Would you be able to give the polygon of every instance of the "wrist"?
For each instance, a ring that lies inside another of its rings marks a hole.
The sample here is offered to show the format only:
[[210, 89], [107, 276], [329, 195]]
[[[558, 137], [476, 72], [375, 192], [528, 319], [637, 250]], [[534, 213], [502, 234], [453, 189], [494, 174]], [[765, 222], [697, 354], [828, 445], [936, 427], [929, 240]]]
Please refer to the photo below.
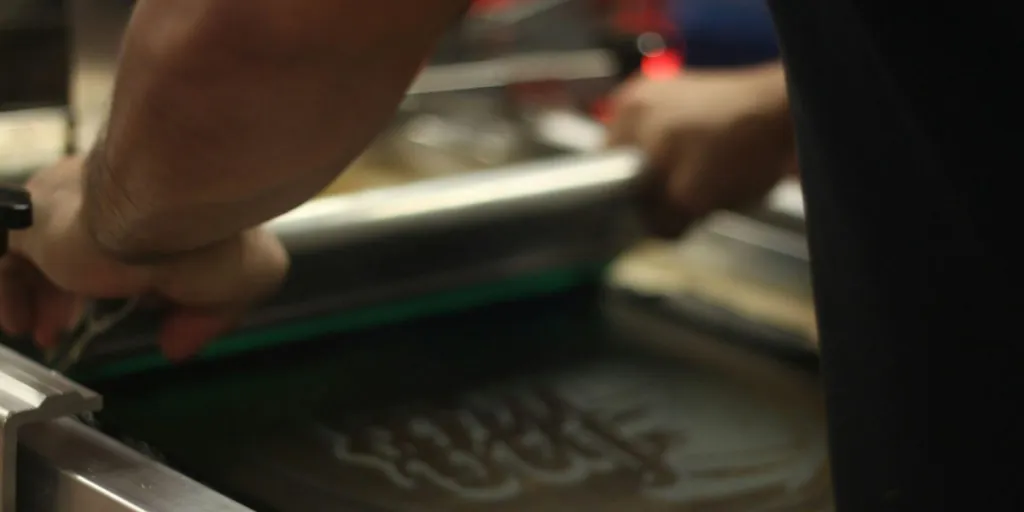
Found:
[[129, 227], [131, 225], [130, 216], [132, 202], [128, 198], [123, 188], [117, 185], [104, 154], [103, 144], [101, 140], [83, 161], [81, 204], [79, 217], [86, 234], [100, 251], [110, 258], [125, 263], [137, 263], [139, 259], [139, 246]]

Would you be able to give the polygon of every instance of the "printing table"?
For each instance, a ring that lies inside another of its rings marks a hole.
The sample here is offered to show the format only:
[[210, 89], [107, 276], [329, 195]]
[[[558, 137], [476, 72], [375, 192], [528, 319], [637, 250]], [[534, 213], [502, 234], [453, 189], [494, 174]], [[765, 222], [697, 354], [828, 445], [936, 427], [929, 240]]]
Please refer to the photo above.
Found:
[[781, 361], [731, 348], [651, 313], [649, 307], [625, 295], [602, 297], [599, 287], [583, 286], [561, 293], [342, 336], [328, 336], [306, 348], [291, 347], [203, 367], [158, 372], [145, 377], [96, 384], [109, 406], [98, 418], [99, 427], [259, 511], [277, 511], [642, 510], [825, 511], [830, 500], [820, 402], [812, 372], [795, 361]]

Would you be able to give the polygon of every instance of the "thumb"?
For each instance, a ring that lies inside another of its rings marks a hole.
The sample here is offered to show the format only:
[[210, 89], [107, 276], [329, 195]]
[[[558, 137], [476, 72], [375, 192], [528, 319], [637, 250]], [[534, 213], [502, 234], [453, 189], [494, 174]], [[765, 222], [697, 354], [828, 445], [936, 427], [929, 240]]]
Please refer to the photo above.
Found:
[[241, 319], [242, 313], [238, 311], [216, 310], [183, 307], [179, 307], [170, 312], [164, 319], [159, 337], [159, 344], [165, 356], [172, 361], [181, 361], [194, 356], [205, 346], [216, 338], [231, 330]]

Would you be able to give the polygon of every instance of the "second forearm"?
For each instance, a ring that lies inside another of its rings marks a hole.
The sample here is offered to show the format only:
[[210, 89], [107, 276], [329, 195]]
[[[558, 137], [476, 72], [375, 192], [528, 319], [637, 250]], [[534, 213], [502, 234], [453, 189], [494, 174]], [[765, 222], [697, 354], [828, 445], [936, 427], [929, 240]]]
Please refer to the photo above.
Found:
[[752, 68], [748, 71], [754, 74], [754, 81], [756, 85], [756, 93], [763, 122], [770, 126], [772, 130], [778, 137], [777, 145], [784, 147], [789, 153], [784, 171], [785, 174], [798, 174], [795, 133], [791, 113], [784, 68], [781, 61], [777, 61]]
[[[326, 185], [364, 148], [389, 118], [434, 41], [459, 10], [460, 0], [382, 0], [373, 3], [351, 0], [318, 0], [227, 2], [212, 0], [180, 0], [176, 2], [140, 1], [126, 35], [109, 124], [89, 158], [84, 214], [98, 244], [123, 259], [142, 259], [181, 252], [213, 244], [296, 206]], [[383, 21], [380, 14], [387, 10], [399, 13]]]
[[791, 133], [793, 129], [785, 73], [781, 60], [752, 68], [749, 72], [755, 75], [759, 100], [763, 106], [764, 115], [769, 118], [787, 133]]

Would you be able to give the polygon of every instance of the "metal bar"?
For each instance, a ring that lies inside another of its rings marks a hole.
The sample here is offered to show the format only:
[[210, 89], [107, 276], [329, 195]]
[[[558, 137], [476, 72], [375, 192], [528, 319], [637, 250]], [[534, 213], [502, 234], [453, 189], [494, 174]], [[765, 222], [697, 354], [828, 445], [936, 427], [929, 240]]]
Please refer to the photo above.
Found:
[[423, 181], [403, 186], [314, 200], [269, 222], [268, 227], [279, 235], [291, 252], [312, 251], [365, 242], [368, 237], [380, 239], [392, 233], [406, 231], [413, 225], [421, 229], [442, 227], [466, 223], [468, 215], [475, 221], [487, 221], [593, 203], [604, 198], [621, 197], [628, 193], [628, 185], [638, 174], [639, 154], [630, 150], [617, 150], [593, 155], [578, 155], [510, 166], [505, 168]]
[[117, 441], [74, 419], [60, 419], [24, 428], [22, 443], [24, 455], [20, 468], [22, 483], [18, 512], [251, 512], [251, 510], [199, 483], [129, 448]]
[[502, 87], [519, 83], [550, 81], [566, 82], [614, 77], [619, 70], [612, 53], [605, 50], [578, 50], [572, 51], [533, 52], [465, 63], [434, 65], [427, 68], [419, 75], [409, 90], [409, 94], [421, 94], [475, 90]]
[[21, 429], [34, 422], [43, 422], [62, 417], [100, 410], [103, 401], [99, 395], [24, 357], [7, 347], [0, 345], [0, 512], [15, 512], [16, 506], [18, 441]]

